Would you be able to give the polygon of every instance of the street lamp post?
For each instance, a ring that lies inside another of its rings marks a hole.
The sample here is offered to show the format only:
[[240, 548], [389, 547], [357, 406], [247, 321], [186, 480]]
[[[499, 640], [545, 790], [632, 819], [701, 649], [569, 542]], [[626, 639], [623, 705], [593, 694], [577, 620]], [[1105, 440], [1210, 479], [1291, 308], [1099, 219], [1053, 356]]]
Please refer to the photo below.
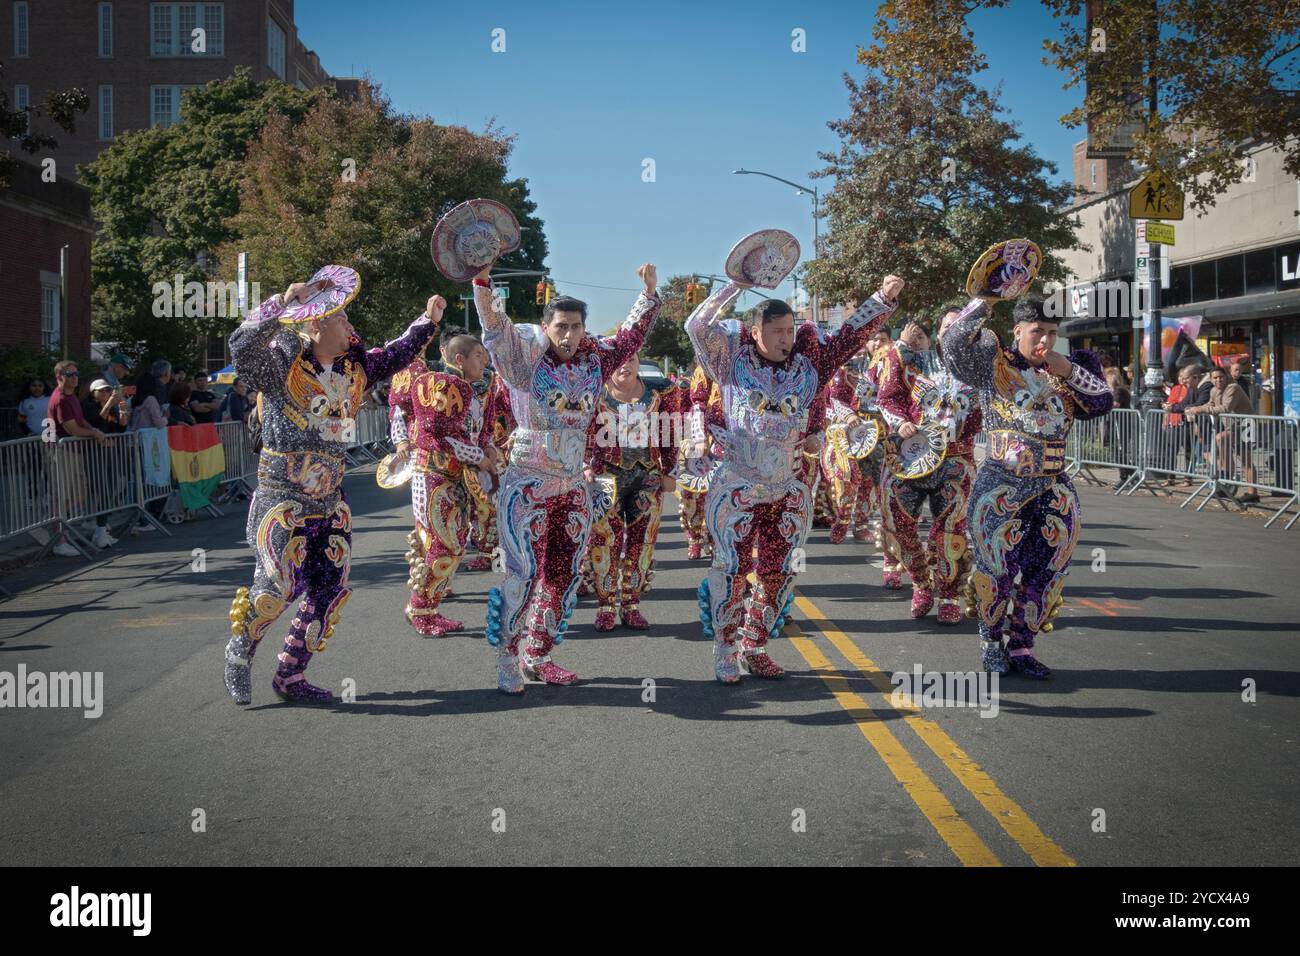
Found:
[[[801, 194], [809, 194], [813, 197], [814, 215], [814, 259], [819, 255], [819, 195], [816, 188], [802, 185], [769, 173], [741, 168], [732, 172], [737, 175], [758, 175], [767, 177], [795, 188]], [[819, 295], [813, 291], [811, 301], [812, 311], [814, 322], [820, 321], [819, 307]], [[795, 280], [796, 287], [797, 291], [797, 280]]]

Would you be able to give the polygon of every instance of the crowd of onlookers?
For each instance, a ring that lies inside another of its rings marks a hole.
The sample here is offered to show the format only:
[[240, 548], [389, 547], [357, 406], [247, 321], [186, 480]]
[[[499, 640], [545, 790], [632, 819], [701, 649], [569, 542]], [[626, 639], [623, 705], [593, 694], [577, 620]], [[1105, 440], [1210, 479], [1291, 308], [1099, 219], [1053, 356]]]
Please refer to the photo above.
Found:
[[[1165, 385], [1164, 417], [1161, 430], [1148, 453], [1148, 468], [1184, 473], [1161, 482], [1165, 487], [1199, 484], [1209, 473], [1212, 459], [1217, 465], [1217, 479], [1256, 483], [1257, 476], [1253, 453], [1255, 435], [1240, 422], [1219, 427], [1212, 416], [1222, 414], [1255, 415], [1258, 399], [1249, 362], [1241, 357], [1222, 367], [1200, 357], [1177, 367], [1176, 381]], [[1109, 357], [1103, 356], [1104, 372], [1117, 409], [1135, 408], [1130, 369], [1117, 367]], [[1112, 427], [1104, 437], [1106, 444], [1117, 448], [1137, 438]], [[1237, 495], [1221, 486], [1217, 493], [1245, 504], [1260, 501], [1254, 488]], [[1125, 478], [1132, 469], [1120, 469]]]
[[[237, 377], [225, 395], [218, 398], [205, 371], [191, 375], [163, 359], [137, 372], [125, 354], [114, 354], [96, 379], [89, 383], [83, 382], [77, 362], [64, 360], [53, 366], [54, 388], [49, 393], [44, 378], [31, 378], [17, 406], [18, 422], [24, 434], [43, 436], [50, 427], [54, 438], [88, 438], [108, 447], [110, 435], [143, 429], [233, 421], [246, 422], [256, 400], [246, 383]], [[96, 493], [83, 466], [70, 469], [68, 497], [76, 499]], [[92, 543], [101, 549], [118, 541], [108, 533], [107, 516], [100, 515], [97, 519]], [[78, 553], [61, 534], [53, 550], [59, 555], [74, 556]], [[143, 532], [153, 528], [144, 520], [132, 530]]]

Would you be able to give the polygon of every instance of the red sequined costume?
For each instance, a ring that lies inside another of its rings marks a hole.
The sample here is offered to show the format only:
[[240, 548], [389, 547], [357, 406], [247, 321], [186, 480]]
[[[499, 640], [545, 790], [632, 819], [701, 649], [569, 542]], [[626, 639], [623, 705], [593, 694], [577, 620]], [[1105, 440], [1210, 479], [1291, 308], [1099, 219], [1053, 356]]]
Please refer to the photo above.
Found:
[[580, 564], [596, 509], [592, 488], [582, 479], [588, 429], [606, 378], [641, 347], [662, 302], [658, 296], [641, 292], [629, 315], [613, 337], [586, 336], [570, 361], [560, 359], [540, 325], [517, 325], [495, 310], [491, 288], [475, 279], [476, 306], [493, 366], [507, 386], [513, 416], [518, 425], [511, 437], [509, 464], [501, 477], [498, 494], [498, 530], [506, 577], [501, 587], [489, 591], [487, 638], [498, 650], [498, 688], [507, 693], [522, 693], [525, 673], [551, 683], [572, 683], [577, 677], [554, 663], [549, 656], [576, 602]]
[[411, 598], [404, 613], [418, 634], [441, 636], [463, 628], [461, 622], [444, 617], [438, 607], [463, 556], [470, 529], [471, 485], [478, 487], [477, 469], [491, 434], [485, 426], [482, 405], [470, 382], [454, 372], [432, 372], [418, 358], [411, 366], [393, 376], [388, 402], [404, 423], [412, 448], [414, 474], [410, 484], [416, 527], [409, 540]]
[[637, 630], [649, 626], [638, 605], [652, 563], [661, 517], [664, 478], [673, 475], [682, 429], [683, 390], [673, 386], [655, 389], [642, 382], [641, 398], [627, 403], [618, 401], [605, 387], [603, 408], [592, 421], [589, 462], [594, 476], [612, 476], [615, 488], [611, 508], [595, 519], [592, 530], [590, 554], [594, 589], [599, 603], [595, 627], [599, 631], [613, 630], [616, 609], [623, 625]]
[[[715, 640], [715, 676], [725, 684], [739, 681], [738, 636], [749, 672], [758, 676], [778, 677], [784, 674], [766, 652], [767, 640], [779, 624], [792, 598], [794, 554], [802, 552], [812, 515], [813, 497], [801, 459], [817, 395], [835, 372], [893, 312], [897, 303], [886, 303], [879, 292], [867, 300], [829, 337], [809, 323], [798, 328], [790, 357], [778, 363], [761, 357], [748, 331], [737, 319], [717, 320], [718, 312], [742, 290], [734, 281], [714, 293], [692, 313], [685, 325], [700, 364], [720, 388], [725, 425], [715, 433], [724, 450], [722, 462], [713, 474], [705, 502], [706, 521], [714, 548], [712, 567], [700, 594], [705, 633]], [[746, 579], [756, 569], [756, 582], [751, 591]], [[752, 553], [757, 546], [757, 567]]]
[[693, 560], [711, 556], [711, 547], [704, 518], [703, 503], [708, 484], [708, 475], [721, 451], [714, 443], [709, 433], [710, 424], [721, 426], [723, 422], [720, 393], [701, 368], [697, 368], [692, 376], [689, 387], [689, 407], [683, 411], [690, 421], [691, 433], [679, 448], [679, 478], [676, 490], [679, 500], [679, 520], [687, 540], [687, 558]]
[[[830, 485], [833, 511], [830, 539], [831, 544], [841, 543], [850, 532], [859, 540], [867, 540], [871, 533], [872, 515], [879, 507], [880, 474], [883, 461], [883, 449], [880, 443], [885, 433], [885, 426], [877, 408], [875, 372], [864, 363], [856, 359], [836, 373], [827, 389], [829, 426], [821, 460], [823, 478]], [[864, 442], [857, 431], [873, 429], [876, 434], [876, 446], [865, 457], [861, 456]]]
[[[469, 481], [471, 499], [472, 521], [470, 540], [478, 554], [462, 564], [462, 569], [469, 571], [485, 571], [492, 568], [494, 557], [498, 557], [498, 538], [494, 495], [484, 490], [478, 481]], [[502, 461], [506, 459], [508, 439], [514, 428], [513, 417], [510, 412], [508, 395], [503, 378], [494, 372], [490, 372], [490, 382], [482, 399], [485, 423], [491, 443], [496, 447]]]
[[[970, 566], [967, 532], [967, 509], [975, 473], [974, 442], [982, 423], [976, 390], [958, 381], [943, 365], [936, 352], [915, 353], [899, 342], [885, 350], [878, 364], [880, 406], [894, 435], [906, 421], [918, 426], [936, 423], [945, 428], [949, 444], [937, 470], [918, 478], [902, 479], [886, 468], [883, 475], [884, 520], [887, 532], [897, 541], [899, 556], [913, 583], [912, 617], [923, 618], [934, 604], [936, 587], [939, 601], [939, 622], [953, 625], [961, 620], [960, 598]], [[932, 518], [927, 544], [920, 541], [919, 524], [921, 511], [928, 501]]]

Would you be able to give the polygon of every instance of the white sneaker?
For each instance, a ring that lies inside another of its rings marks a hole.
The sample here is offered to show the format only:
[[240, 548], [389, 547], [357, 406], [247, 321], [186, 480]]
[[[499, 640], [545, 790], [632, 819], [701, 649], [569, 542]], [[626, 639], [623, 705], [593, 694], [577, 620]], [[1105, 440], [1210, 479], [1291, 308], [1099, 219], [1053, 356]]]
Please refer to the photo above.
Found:
[[55, 555], [66, 557], [77, 557], [81, 556], [79, 551], [70, 544], [65, 541], [54, 546], [52, 550]]
[[118, 540], [110, 535], [104, 526], [98, 527], [92, 540], [93, 545], [97, 548], [102, 549], [109, 547], [118, 543]]

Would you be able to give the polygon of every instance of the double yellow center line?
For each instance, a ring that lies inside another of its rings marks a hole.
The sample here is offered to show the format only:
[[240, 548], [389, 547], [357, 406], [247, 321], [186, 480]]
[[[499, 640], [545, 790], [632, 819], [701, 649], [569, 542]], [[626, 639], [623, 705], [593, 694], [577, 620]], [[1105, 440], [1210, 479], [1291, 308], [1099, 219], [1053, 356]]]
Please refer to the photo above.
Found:
[[[873, 686], [891, 710], [902, 709], [902, 718], [1035, 864], [1043, 866], [1074, 866], [1078, 863], [1058, 847], [937, 724], [920, 716], [916, 705], [904, 693], [895, 690], [887, 675], [872, 661], [809, 600], [796, 590], [795, 605]], [[810, 639], [795, 631], [793, 622], [786, 627], [792, 644], [820, 677], [924, 815], [964, 866], [1001, 866], [1001, 861], [965, 820], [868, 703]], [[896, 709], [891, 696], [902, 706]]]

